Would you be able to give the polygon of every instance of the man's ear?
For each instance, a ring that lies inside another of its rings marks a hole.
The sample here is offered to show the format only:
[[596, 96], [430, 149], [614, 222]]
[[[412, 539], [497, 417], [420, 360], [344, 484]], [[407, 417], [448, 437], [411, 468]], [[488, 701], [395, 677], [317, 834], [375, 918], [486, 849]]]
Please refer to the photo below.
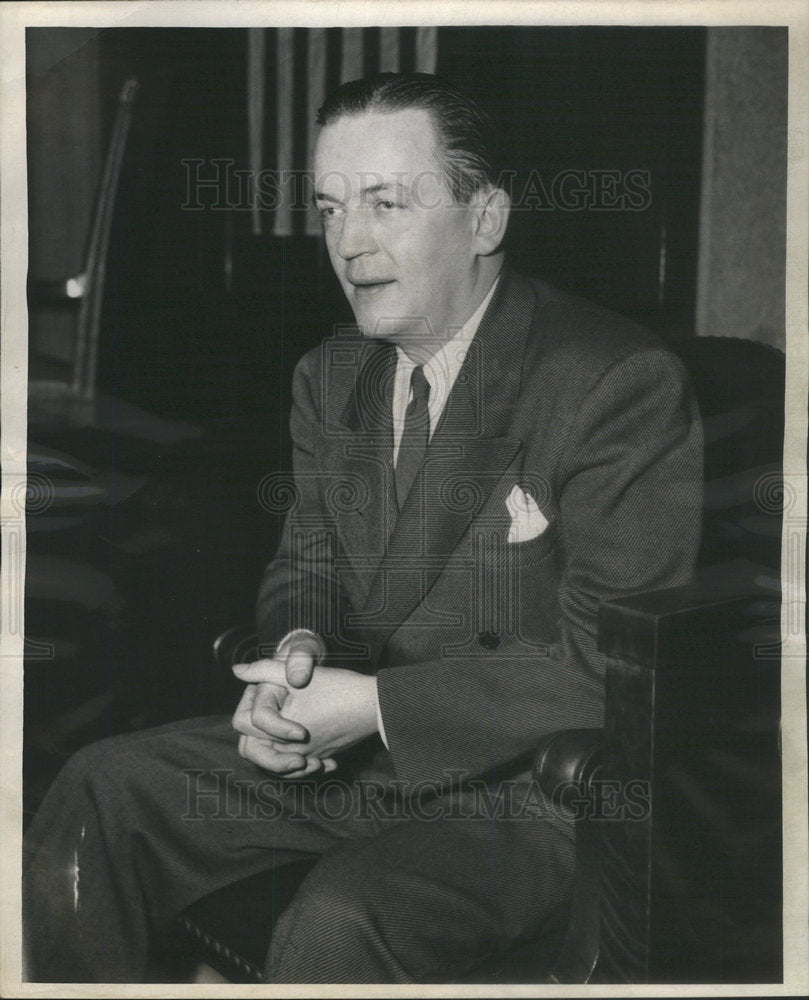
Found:
[[476, 209], [475, 251], [481, 256], [489, 255], [497, 251], [504, 238], [509, 217], [511, 205], [510, 197], [504, 189], [496, 187], [480, 189], [473, 198]]

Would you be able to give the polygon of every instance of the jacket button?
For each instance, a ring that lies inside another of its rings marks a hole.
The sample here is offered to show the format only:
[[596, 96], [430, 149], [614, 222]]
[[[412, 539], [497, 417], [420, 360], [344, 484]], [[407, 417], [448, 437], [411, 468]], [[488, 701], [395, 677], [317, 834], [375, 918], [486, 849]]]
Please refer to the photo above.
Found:
[[479, 633], [478, 637], [478, 641], [484, 648], [493, 650], [498, 648], [501, 641], [498, 634], [488, 631]]

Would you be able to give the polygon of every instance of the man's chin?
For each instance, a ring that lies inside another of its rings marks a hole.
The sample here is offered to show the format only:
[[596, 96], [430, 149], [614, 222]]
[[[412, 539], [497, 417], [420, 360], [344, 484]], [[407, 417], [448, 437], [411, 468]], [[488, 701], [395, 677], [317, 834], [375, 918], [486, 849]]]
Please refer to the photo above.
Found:
[[355, 318], [362, 335], [370, 339], [388, 340], [394, 342], [406, 332], [400, 319], [389, 316], [370, 315], [362, 310], [355, 310]]
[[431, 343], [435, 338], [432, 326], [427, 319], [397, 309], [396, 305], [379, 303], [373, 308], [370, 303], [352, 301], [352, 306], [357, 324], [363, 336], [370, 339], [387, 341], [401, 346], [405, 343]]
[[389, 327], [386, 328], [380, 325], [369, 326], [364, 324], [359, 324], [361, 334], [368, 339], [382, 340], [394, 343], [398, 342], [399, 336], [395, 330]]

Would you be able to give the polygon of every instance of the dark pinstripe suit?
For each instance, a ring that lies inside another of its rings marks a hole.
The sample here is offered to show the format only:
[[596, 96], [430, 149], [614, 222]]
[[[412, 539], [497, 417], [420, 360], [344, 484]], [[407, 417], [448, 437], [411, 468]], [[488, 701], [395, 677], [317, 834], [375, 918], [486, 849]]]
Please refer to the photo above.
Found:
[[[293, 627], [309, 627], [326, 637], [333, 662], [376, 671], [389, 752], [375, 738], [347, 753], [339, 774], [356, 785], [360, 815], [323, 807], [351, 786], [310, 787], [307, 823], [293, 820], [291, 792], [279, 789], [276, 816], [216, 815], [213, 799], [202, 808], [208, 818], [188, 819], [186, 768], [229, 770], [230, 787], [260, 779], [261, 771], [236, 756], [235, 738], [224, 720], [195, 720], [98, 744], [77, 755], [53, 788], [31, 831], [27, 903], [30, 922], [41, 928], [31, 959], [38, 978], [133, 979], [140, 973], [149, 930], [203, 894], [269, 865], [312, 854], [321, 858], [276, 928], [267, 966], [268, 980], [280, 982], [407, 982], [452, 977], [492, 950], [533, 934], [567, 901], [572, 868], [571, 825], [532, 796], [525, 765], [539, 735], [558, 729], [601, 724], [604, 666], [594, 644], [599, 600], [679, 584], [692, 572], [700, 525], [701, 433], [680, 365], [659, 343], [630, 322], [513, 273], [505, 275], [481, 323], [405, 506], [397, 518], [393, 481], [390, 404], [391, 348], [377, 342], [342, 336], [304, 357], [296, 372], [292, 420], [297, 498], [258, 597], [261, 639], [271, 644]], [[506, 498], [515, 485], [533, 497], [549, 524], [539, 537], [509, 545]], [[476, 779], [491, 791], [508, 788], [514, 819], [493, 819], [475, 796]], [[65, 869], [65, 830], [83, 871], [77, 910], [75, 882], [54, 874]]]

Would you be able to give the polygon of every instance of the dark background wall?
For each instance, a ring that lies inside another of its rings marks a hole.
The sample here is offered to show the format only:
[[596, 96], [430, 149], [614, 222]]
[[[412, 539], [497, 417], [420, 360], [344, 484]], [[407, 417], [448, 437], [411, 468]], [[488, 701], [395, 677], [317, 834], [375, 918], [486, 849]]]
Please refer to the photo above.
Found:
[[[59, 169], [66, 190], [72, 190], [74, 177], [97, 172], [98, 154], [109, 135], [117, 94], [125, 78], [136, 74], [141, 86], [122, 178], [111, 249], [99, 386], [165, 414], [192, 415], [264, 405], [267, 386], [287, 375], [296, 355], [317, 341], [335, 320], [350, 319], [316, 237], [252, 237], [245, 210], [184, 211], [188, 173], [182, 159], [229, 160], [239, 169], [247, 166], [246, 95], [246, 31], [222, 29], [107, 29], [89, 42], [77, 36], [75, 58], [86, 60], [84, 94], [92, 92], [83, 131], [95, 120], [94, 151], [84, 171], [75, 133], [70, 133], [75, 161]], [[511, 171], [515, 207], [509, 240], [510, 255], [519, 267], [647, 322], [666, 334], [694, 331], [705, 48], [704, 29], [565, 28], [449, 28], [438, 31], [438, 69], [477, 92], [502, 123], [501, 163]], [[59, 108], [41, 100], [34, 117], [34, 131], [49, 134]], [[34, 154], [31, 171], [45, 175], [44, 187], [53, 191], [54, 169]], [[606, 184], [594, 206], [592, 184]], [[30, 51], [40, 46], [40, 34], [31, 31]], [[635, 207], [625, 190], [635, 177]], [[48, 75], [35, 75], [40, 90], [48, 87]], [[365, 44], [374, 59], [373, 31]], [[224, 268], [227, 253], [233, 262], [229, 276]]]
[[[516, 208], [510, 238], [511, 255], [524, 269], [650, 324], [665, 335], [693, 332], [694, 290], [701, 153], [705, 47], [705, 29], [570, 28], [510, 28], [488, 35], [474, 28], [446, 29], [441, 36], [442, 69], [482, 95], [503, 127], [502, 163], [516, 170]], [[587, 175], [587, 195], [573, 182], [563, 181], [554, 198], [554, 181], [570, 171]], [[537, 174], [549, 198], [535, 196]], [[638, 186], [632, 197], [632, 176]]]

